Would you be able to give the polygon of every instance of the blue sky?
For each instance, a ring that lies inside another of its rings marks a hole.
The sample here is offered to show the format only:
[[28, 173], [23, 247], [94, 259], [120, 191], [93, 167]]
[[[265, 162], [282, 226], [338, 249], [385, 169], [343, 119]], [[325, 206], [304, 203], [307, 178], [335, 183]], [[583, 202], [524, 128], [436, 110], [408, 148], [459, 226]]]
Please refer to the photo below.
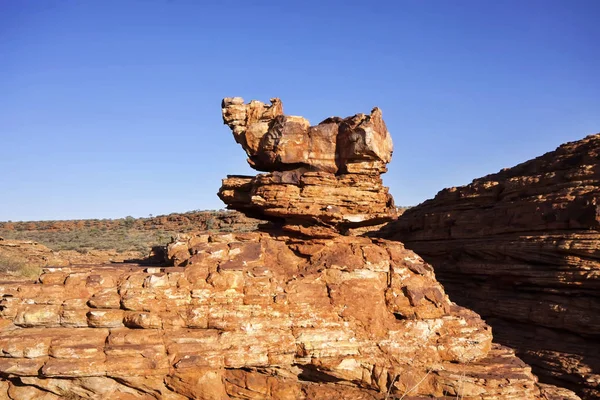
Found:
[[297, 1], [85, 0], [0, 0], [0, 220], [108, 218], [223, 208], [215, 193], [226, 174], [254, 174], [245, 161], [245, 155], [220, 118], [220, 98], [233, 95], [266, 101], [271, 97], [281, 97], [287, 114], [306, 116], [314, 125], [330, 115], [347, 116], [379, 106], [395, 143], [394, 157], [384, 178], [399, 205], [414, 205], [435, 195], [441, 188], [466, 184], [476, 178], [553, 150], [560, 144], [600, 131], [600, 57], [600, 1], [477, 1]]

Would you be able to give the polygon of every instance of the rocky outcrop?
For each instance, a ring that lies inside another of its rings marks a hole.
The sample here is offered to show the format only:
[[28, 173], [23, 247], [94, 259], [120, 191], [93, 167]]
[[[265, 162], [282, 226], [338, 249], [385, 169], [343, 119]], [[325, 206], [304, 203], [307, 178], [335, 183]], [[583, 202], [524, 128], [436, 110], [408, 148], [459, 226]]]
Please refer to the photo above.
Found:
[[532, 160], [473, 181], [467, 186], [442, 190], [435, 198], [405, 212], [399, 221], [388, 226], [386, 236], [400, 240], [435, 266], [436, 273], [453, 300], [478, 312], [493, 326], [495, 339], [518, 350], [518, 355], [531, 365], [543, 381], [575, 389], [583, 398], [600, 399], [600, 133], [576, 142], [564, 144], [554, 151]]
[[[344, 234], [348, 221], [360, 227], [391, 217], [393, 207], [379, 209], [377, 196], [360, 192], [387, 193], [377, 182], [391, 154], [391, 141], [378, 111], [345, 119], [331, 118], [327, 129], [338, 129], [335, 148], [318, 154], [311, 128], [297, 117], [284, 117], [278, 100], [269, 106], [226, 99], [224, 115], [255, 167], [273, 170], [245, 182], [249, 204], [229, 203], [244, 212], [261, 214], [273, 222], [252, 233], [180, 234], [166, 251], [175, 266], [146, 268], [130, 265], [78, 266], [47, 268], [37, 281], [0, 282], [0, 378], [0, 395], [10, 399], [106, 398], [115, 399], [278, 399], [334, 399], [365, 400], [453, 398], [477, 400], [579, 399], [575, 395], [551, 386], [539, 386], [530, 369], [508, 348], [493, 343], [490, 327], [475, 313], [451, 302], [428, 264], [399, 242]], [[340, 146], [346, 134], [350, 143]], [[328, 160], [336, 160], [335, 172]], [[232, 185], [230, 177], [223, 188]]]
[[231, 128], [237, 142], [241, 144], [249, 157], [248, 162], [253, 168], [269, 172], [255, 177], [243, 176], [230, 176], [224, 180], [218, 196], [232, 209], [239, 210], [248, 216], [280, 222], [284, 229], [313, 236], [327, 236], [356, 227], [379, 224], [392, 219], [396, 216], [396, 209], [387, 188], [383, 186], [380, 175], [386, 171], [386, 165], [391, 159], [393, 147], [391, 138], [378, 108], [374, 108], [370, 115], [360, 114], [343, 119], [336, 117], [329, 118], [314, 127], [302, 117], [284, 115], [281, 100], [272, 98], [270, 106], [255, 100], [245, 105], [242, 98], [225, 98], [222, 103], [223, 121]]
[[317, 399], [329, 396], [348, 399], [383, 399], [388, 392], [406, 398], [456, 396], [467, 399], [534, 399], [541, 395], [528, 366], [517, 359], [509, 349], [493, 345], [490, 328], [474, 313], [450, 302], [429, 266], [399, 243], [355, 237], [305, 240], [265, 233], [193, 236], [185, 244], [191, 256], [185, 268], [156, 268], [101, 266], [48, 268], [38, 281], [0, 284], [2, 294], [0, 344], [0, 372], [8, 379], [7, 391], [10, 399], [21, 399], [21, 392], [42, 393], [49, 399], [73, 394], [84, 398], [239, 399]]

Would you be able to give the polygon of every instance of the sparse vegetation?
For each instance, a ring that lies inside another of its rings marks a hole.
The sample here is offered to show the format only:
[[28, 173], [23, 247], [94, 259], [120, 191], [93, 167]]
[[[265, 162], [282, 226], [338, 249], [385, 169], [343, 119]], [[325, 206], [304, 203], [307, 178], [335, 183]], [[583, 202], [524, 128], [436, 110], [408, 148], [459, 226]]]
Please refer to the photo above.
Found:
[[246, 231], [256, 228], [256, 221], [249, 219], [238, 213], [227, 211], [200, 211], [196, 210], [185, 213], [176, 213], [145, 218], [136, 218], [129, 216], [120, 219], [52, 221], [0, 222], [0, 236], [6, 239], [35, 241], [46, 246], [55, 251], [72, 250], [82, 253], [86, 253], [92, 250], [115, 250], [120, 253], [131, 251], [135, 251], [147, 254], [153, 246], [164, 245], [169, 242], [171, 237], [175, 234], [203, 230], [228, 232], [233, 231]]
[[6, 273], [30, 278], [38, 276], [41, 272], [41, 268], [28, 262], [26, 259], [14, 256], [0, 254], [0, 273]]
[[138, 251], [146, 253], [153, 246], [167, 243], [172, 235], [176, 233], [175, 231], [153, 230], [143, 230], [129, 229], [124, 227], [114, 230], [91, 228], [84, 228], [68, 231], [22, 231], [2, 232], [1, 236], [7, 239], [22, 240], [31, 240], [42, 244], [56, 251], [65, 250], [73, 250], [84, 253], [90, 250], [109, 250], [113, 249], [118, 252], [133, 251]]
[[17, 271], [21, 269], [25, 266], [25, 260], [14, 257], [10, 257], [0, 254], [0, 273], [11, 273]]

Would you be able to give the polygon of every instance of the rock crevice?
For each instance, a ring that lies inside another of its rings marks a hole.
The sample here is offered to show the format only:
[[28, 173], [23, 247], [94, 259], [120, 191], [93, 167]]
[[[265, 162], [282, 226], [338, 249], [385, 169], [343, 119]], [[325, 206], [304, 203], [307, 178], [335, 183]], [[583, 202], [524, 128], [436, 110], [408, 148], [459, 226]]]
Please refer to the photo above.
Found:
[[435, 266], [436, 273], [453, 300], [478, 312], [493, 326], [495, 337], [499, 342], [514, 347], [522, 358], [533, 366], [535, 371], [544, 381], [573, 389], [586, 399], [600, 398], [600, 275], [600, 133], [575, 142], [567, 143], [544, 155], [511, 168], [475, 180], [466, 186], [441, 190], [436, 197], [406, 211], [399, 220], [386, 227], [384, 237], [399, 239]]

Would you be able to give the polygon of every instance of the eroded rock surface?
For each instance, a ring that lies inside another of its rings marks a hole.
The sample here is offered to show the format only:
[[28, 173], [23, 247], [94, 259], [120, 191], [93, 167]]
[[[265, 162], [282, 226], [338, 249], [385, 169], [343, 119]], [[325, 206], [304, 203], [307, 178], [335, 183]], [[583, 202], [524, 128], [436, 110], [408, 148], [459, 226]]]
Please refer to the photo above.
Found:
[[332, 118], [313, 129], [299, 117], [284, 117], [279, 100], [273, 100], [271, 107], [255, 101], [246, 106], [240, 99], [225, 99], [223, 113], [236, 138], [246, 150], [253, 165], [271, 172], [254, 178], [228, 178], [220, 196], [243, 212], [260, 214], [273, 220], [256, 233], [181, 234], [166, 248], [173, 267], [149, 267], [109, 265], [47, 268], [37, 281], [0, 282], [0, 395], [12, 400], [73, 398], [96, 399], [257, 399], [341, 399], [356, 400], [421, 399], [519, 400], [579, 398], [552, 386], [540, 387], [528, 367], [508, 348], [493, 343], [490, 327], [475, 313], [451, 302], [428, 264], [399, 242], [340, 234], [354, 226], [356, 233], [393, 215], [391, 200], [379, 177], [391, 155], [391, 141], [377, 108], [369, 116], [359, 115], [345, 119]]
[[491, 329], [474, 313], [450, 302], [428, 264], [398, 243], [354, 237], [305, 240], [265, 233], [192, 236], [180, 244], [189, 254], [185, 268], [156, 268], [100, 266], [48, 268], [38, 282], [9, 282], [1, 285], [0, 373], [9, 378], [7, 388], [9, 399], [24, 390], [41, 392], [50, 400], [73, 393], [84, 398], [107, 398], [216, 399], [314, 399], [330, 397], [345, 399], [383, 399], [387, 394], [437, 397], [462, 395], [464, 399], [529, 399], [542, 398], [528, 367], [508, 349], [492, 345]]
[[316, 126], [312, 126], [304, 117], [284, 115], [282, 101], [276, 98], [271, 99], [271, 106], [255, 100], [247, 104], [239, 97], [223, 99], [222, 112], [224, 123], [230, 127], [237, 142], [241, 144], [249, 157], [248, 162], [255, 169], [268, 172], [294, 169], [303, 166], [312, 170], [336, 173], [367, 171], [385, 172], [385, 165], [390, 162], [393, 148], [392, 141], [379, 108], [374, 108], [370, 115], [358, 114], [344, 119], [337, 117], [328, 118]]
[[600, 133], [582, 140], [562, 145], [556, 150], [512, 168], [475, 180], [467, 186], [442, 190], [435, 198], [405, 212], [397, 222], [389, 226], [387, 236], [399, 239], [433, 265], [436, 273], [453, 300], [478, 312], [493, 326], [495, 339], [518, 350], [519, 354], [544, 381], [571, 388], [587, 399], [600, 399]]
[[347, 118], [331, 117], [313, 127], [302, 117], [284, 115], [281, 100], [272, 98], [270, 106], [257, 101], [245, 104], [242, 98], [225, 98], [222, 103], [223, 121], [231, 128], [237, 142], [241, 144], [249, 157], [248, 162], [255, 169], [270, 172], [255, 177], [243, 176], [230, 176], [224, 180], [218, 196], [231, 208], [257, 218], [282, 221], [285, 229], [305, 233], [311, 236], [346, 230], [355, 226], [374, 225], [393, 219], [396, 215], [392, 197], [383, 185], [380, 175], [387, 171], [386, 165], [391, 159], [393, 147], [391, 138], [378, 108], [374, 108], [370, 115], [360, 114]]

